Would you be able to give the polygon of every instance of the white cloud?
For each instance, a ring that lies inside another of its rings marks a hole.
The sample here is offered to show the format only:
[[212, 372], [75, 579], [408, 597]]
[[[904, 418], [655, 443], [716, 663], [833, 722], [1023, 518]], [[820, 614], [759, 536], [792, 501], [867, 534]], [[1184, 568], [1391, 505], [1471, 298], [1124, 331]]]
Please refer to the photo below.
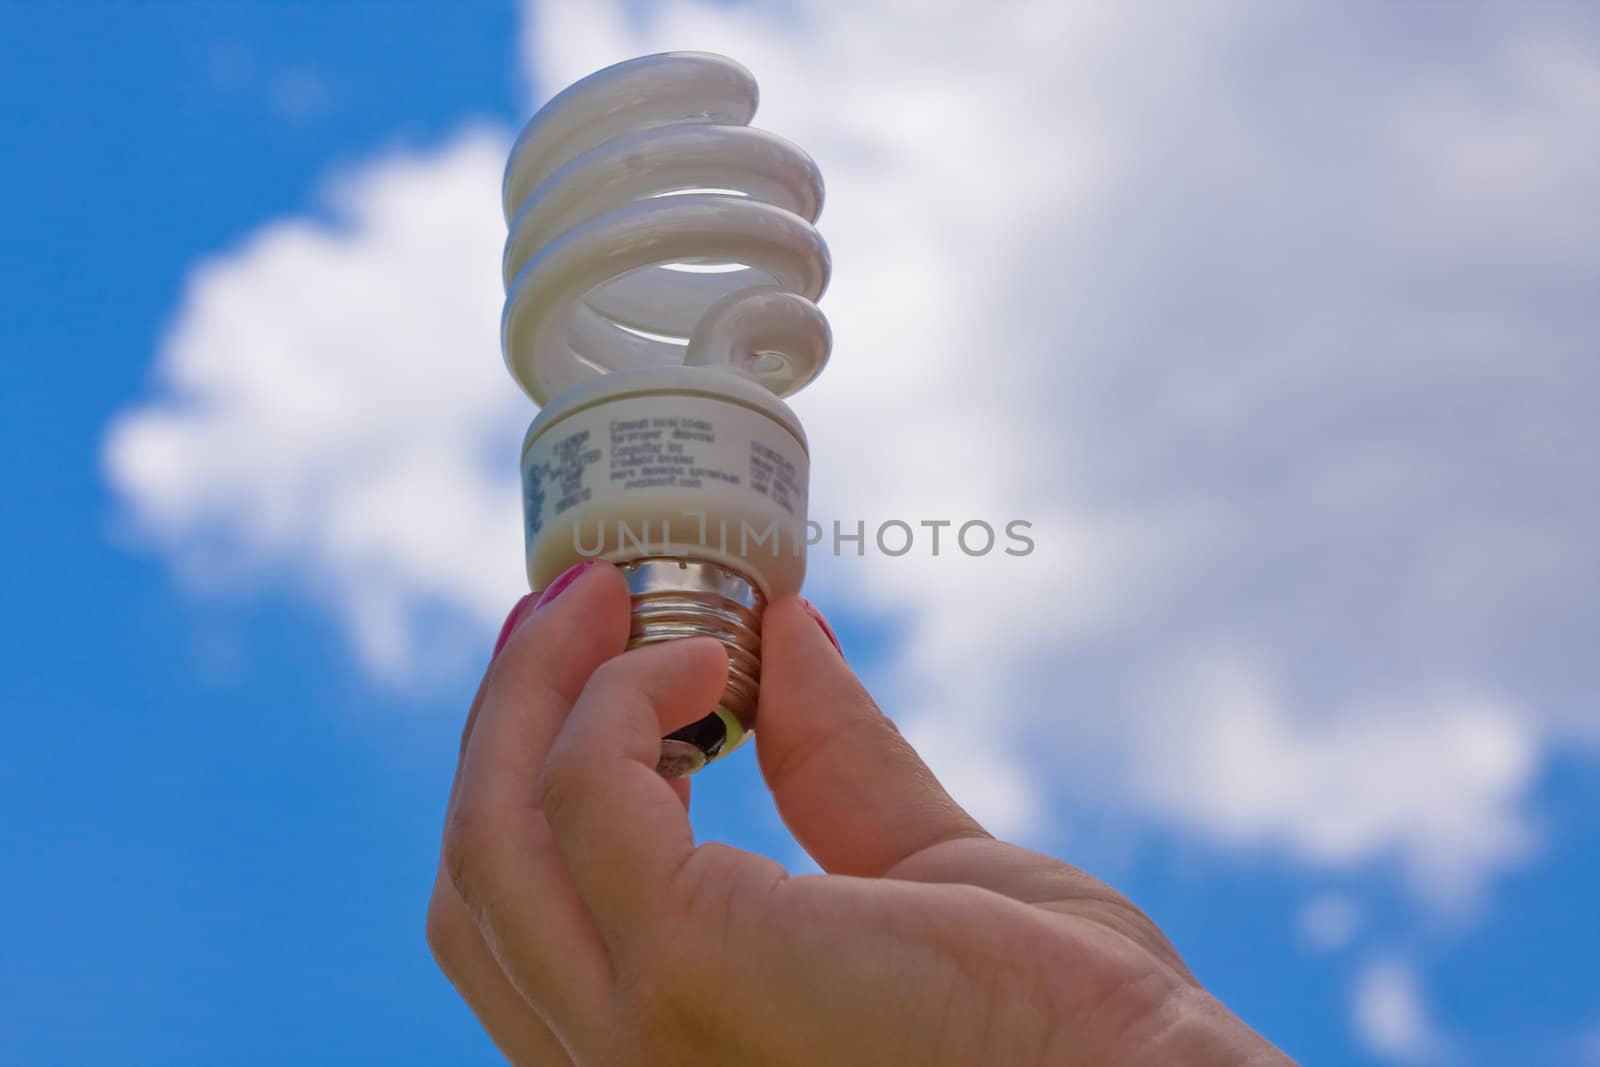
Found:
[[1358, 1039], [1373, 1053], [1390, 1060], [1408, 1063], [1438, 1062], [1445, 1054], [1447, 1043], [1430, 1017], [1417, 976], [1409, 965], [1397, 959], [1381, 958], [1368, 964], [1356, 978], [1352, 995], [1352, 1020]]
[[1437, 903], [1469, 905], [1479, 880], [1527, 853], [1533, 833], [1518, 809], [1536, 768], [1527, 714], [1473, 695], [1421, 695], [1393, 701], [1326, 706], [1321, 716], [1295, 718], [1262, 672], [1238, 657], [1214, 653], [1173, 674], [1166, 692], [1151, 690], [1130, 760], [1139, 768], [1138, 795], [1166, 820], [1240, 844], [1280, 846], [1312, 864], [1342, 868], [1380, 856], [1400, 861], [1416, 888]]
[[422, 612], [440, 607], [482, 622], [505, 610], [520, 578], [520, 519], [515, 459], [524, 413], [498, 362], [498, 256], [504, 230], [495, 200], [508, 139], [498, 132], [475, 130], [428, 156], [389, 156], [338, 178], [327, 192], [332, 220], [288, 219], [265, 225], [237, 249], [197, 264], [156, 359], [157, 397], [126, 414], [111, 428], [106, 447], [107, 476], [129, 504], [137, 524], [194, 577], [207, 580], [260, 571], [290, 575], [345, 619], [367, 665], [384, 677], [400, 677], [415, 663]]
[[1359, 930], [1362, 922], [1361, 910], [1349, 897], [1338, 893], [1328, 892], [1315, 897], [1304, 906], [1298, 915], [1296, 924], [1299, 940], [1309, 950], [1318, 954], [1336, 951], [1348, 945]]
[[[756, 71], [765, 95], [758, 122], [811, 150], [830, 184], [822, 226], [834, 253], [835, 361], [797, 404], [814, 442], [813, 505], [823, 519], [1031, 518], [1040, 549], [1028, 559], [815, 560], [812, 587], [821, 602], [900, 616], [905, 638], [872, 683], [956, 789], [1000, 831], [1052, 836], [1052, 800], [1140, 812], [1199, 834], [1335, 869], [1392, 860], [1432, 899], [1461, 900], [1529, 847], [1527, 796], [1547, 746], [1600, 738], [1593, 710], [1600, 504], [1591, 464], [1600, 436], [1585, 404], [1600, 383], [1590, 350], [1600, 317], [1578, 281], [1600, 273], [1600, 219], [1589, 208], [1600, 159], [1583, 148], [1600, 108], [1600, 70], [1576, 29], [1519, 5], [1462, 13], [1453, 34], [1410, 33], [1401, 9], [1331, 5], [1158, 5], [1039, 2], [1010, 5], [751, 5], [665, 0], [639, 21], [617, 0], [583, 0], [530, 7], [526, 61], [546, 93], [625, 55], [680, 47], [728, 52]], [[499, 135], [476, 134], [430, 158], [382, 161], [345, 185], [343, 226], [284, 220], [197, 269], [158, 359], [159, 396], [126, 417], [107, 450], [114, 481], [148, 529], [186, 566], [200, 546], [303, 578], [343, 615], [373, 664], [397, 671], [436, 602], [493, 626], [516, 584], [515, 435], [527, 413], [496, 356]]]

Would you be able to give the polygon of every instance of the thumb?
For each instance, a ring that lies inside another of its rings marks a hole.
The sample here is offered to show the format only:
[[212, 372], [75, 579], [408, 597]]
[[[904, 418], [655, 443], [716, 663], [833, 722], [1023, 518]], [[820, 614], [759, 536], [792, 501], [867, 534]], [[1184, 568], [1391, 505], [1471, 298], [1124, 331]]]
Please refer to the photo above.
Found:
[[775, 601], [763, 614], [762, 669], [756, 735], [757, 759], [779, 811], [790, 831], [822, 868], [832, 873], [878, 877], [917, 852], [953, 839], [989, 836], [949, 795], [889, 719], [878, 708], [844, 660], [819, 614], [797, 596]]

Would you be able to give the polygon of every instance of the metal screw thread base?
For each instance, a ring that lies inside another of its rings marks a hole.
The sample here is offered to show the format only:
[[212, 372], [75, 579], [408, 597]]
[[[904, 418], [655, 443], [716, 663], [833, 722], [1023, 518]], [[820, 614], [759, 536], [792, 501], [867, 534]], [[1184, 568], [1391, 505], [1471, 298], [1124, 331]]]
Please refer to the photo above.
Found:
[[729, 568], [699, 560], [658, 557], [642, 559], [619, 565], [632, 597], [629, 649], [684, 637], [707, 636], [721, 641], [729, 658], [729, 679], [719, 704], [707, 717], [664, 738], [658, 771], [669, 778], [690, 774], [737, 746], [753, 726], [758, 698], [761, 644], [760, 627], [766, 600], [754, 583]]

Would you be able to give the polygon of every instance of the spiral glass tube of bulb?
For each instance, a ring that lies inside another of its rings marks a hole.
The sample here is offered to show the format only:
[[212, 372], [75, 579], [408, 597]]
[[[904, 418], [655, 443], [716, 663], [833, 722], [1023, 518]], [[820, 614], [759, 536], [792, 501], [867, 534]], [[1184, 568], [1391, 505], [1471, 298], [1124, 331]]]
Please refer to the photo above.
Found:
[[730, 59], [704, 53], [667, 53], [623, 62], [583, 79], [550, 100], [521, 132], [509, 156], [502, 193], [508, 228], [503, 268], [507, 293], [501, 337], [507, 367], [540, 409], [524, 439], [522, 459], [527, 569], [531, 587], [540, 589], [580, 559], [598, 556], [619, 565], [632, 593], [631, 647], [697, 634], [718, 638], [729, 653], [729, 682], [721, 701], [705, 718], [663, 739], [661, 773], [685, 775], [728, 752], [753, 728], [759, 683], [761, 615], [768, 601], [798, 591], [803, 579], [809, 446], [798, 419], [783, 399], [809, 382], [826, 363], [832, 339], [816, 302], [828, 282], [829, 254], [814, 225], [823, 200], [820, 174], [808, 155], [787, 141], [749, 126], [759, 97], [752, 74]]

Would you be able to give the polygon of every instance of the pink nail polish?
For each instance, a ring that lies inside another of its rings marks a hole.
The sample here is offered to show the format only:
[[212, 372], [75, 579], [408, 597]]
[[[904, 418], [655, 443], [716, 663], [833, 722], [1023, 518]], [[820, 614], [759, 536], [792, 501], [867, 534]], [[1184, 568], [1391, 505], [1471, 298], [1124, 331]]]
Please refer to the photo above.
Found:
[[574, 564], [565, 571], [542, 592], [534, 606], [534, 610], [538, 610], [553, 601], [563, 592], [573, 584], [582, 573], [600, 561], [596, 559], [587, 559]]
[[520, 598], [507, 615], [494, 647], [491, 658], [498, 655], [504, 647], [513, 631], [533, 599], [533, 594], [529, 593]]
[[801, 598], [801, 603], [807, 612], [818, 624], [830, 642], [842, 656], [842, 649], [837, 637], [828, 622], [818, 609], [808, 600]]

